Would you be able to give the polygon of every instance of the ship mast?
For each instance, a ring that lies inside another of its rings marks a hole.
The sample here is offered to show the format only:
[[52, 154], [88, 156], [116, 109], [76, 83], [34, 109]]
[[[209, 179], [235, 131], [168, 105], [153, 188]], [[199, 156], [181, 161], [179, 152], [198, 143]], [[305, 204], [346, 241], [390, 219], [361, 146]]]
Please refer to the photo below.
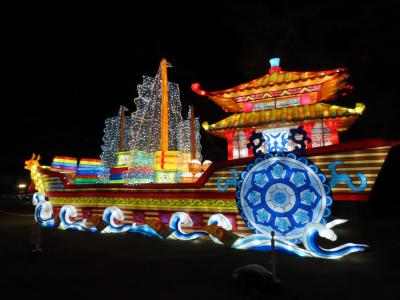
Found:
[[121, 105], [120, 108], [120, 114], [121, 118], [120, 127], [120, 135], [119, 151], [121, 152], [125, 150], [124, 139], [124, 129], [125, 125], [124, 122], [124, 114], [125, 110], [123, 105]]
[[196, 148], [195, 137], [195, 133], [194, 114], [194, 107], [192, 104], [190, 107], [191, 114], [190, 119], [190, 133], [191, 151], [191, 160], [197, 159], [196, 158]]
[[168, 96], [168, 87], [167, 66], [167, 62], [165, 58], [163, 58], [161, 62], [161, 68], [162, 92], [161, 115], [161, 151], [165, 152], [168, 151]]

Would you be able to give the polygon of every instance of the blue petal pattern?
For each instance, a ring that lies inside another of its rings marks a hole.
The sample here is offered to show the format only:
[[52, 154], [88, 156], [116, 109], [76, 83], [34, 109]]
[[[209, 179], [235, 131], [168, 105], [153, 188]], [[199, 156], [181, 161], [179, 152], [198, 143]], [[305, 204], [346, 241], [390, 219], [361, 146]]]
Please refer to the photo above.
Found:
[[331, 190], [325, 176], [319, 168], [305, 157], [298, 157], [293, 153], [269, 153], [249, 164], [239, 177], [236, 194], [236, 202], [243, 219], [249, 228], [256, 233], [269, 233], [273, 231], [282, 238], [292, 242], [301, 243], [303, 236], [304, 228], [309, 222], [326, 223], [324, 219], [330, 215], [330, 210], [326, 208], [332, 204]]

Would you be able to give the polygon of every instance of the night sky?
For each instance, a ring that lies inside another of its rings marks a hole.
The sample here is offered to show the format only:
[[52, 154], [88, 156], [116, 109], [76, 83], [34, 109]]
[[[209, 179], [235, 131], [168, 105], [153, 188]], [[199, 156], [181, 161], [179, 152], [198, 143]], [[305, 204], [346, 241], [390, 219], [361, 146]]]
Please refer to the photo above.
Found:
[[[240, 4], [233, 4], [228, 1], [214, 1], [212, 6], [189, 1], [174, 5], [159, 5], [152, 1], [138, 6], [123, 7], [39, 6], [16, 8], [8, 12], [9, 20], [3, 37], [2, 73], [6, 76], [2, 93], [2, 136], [0, 180], [2, 190], [16, 185], [17, 180], [28, 179], [28, 172], [23, 169], [24, 162], [33, 152], [42, 154], [42, 164], [50, 164], [55, 155], [82, 157], [99, 157], [105, 119], [116, 114], [121, 103], [135, 111], [133, 99], [137, 97], [136, 86], [142, 83], [142, 75], [155, 76], [162, 56], [174, 65], [169, 71], [169, 79], [180, 85], [183, 117], [187, 112], [188, 106], [193, 104], [200, 121], [215, 122], [228, 115], [209, 100], [192, 92], [189, 86], [194, 82], [200, 82], [202, 89], [211, 91], [228, 88], [262, 76], [268, 72], [270, 57], [281, 57], [281, 69], [289, 71], [314, 71], [345, 67], [349, 69], [353, 92], [345, 98], [339, 99], [334, 103], [354, 108], [356, 101], [367, 104], [364, 113], [346, 133], [341, 135], [341, 141], [376, 137], [400, 139], [398, 83], [399, 56], [398, 11], [394, 4], [382, 1], [351, 6], [344, 1], [320, 1], [317, 6], [302, 2], [271, 4], [267, 1], [244, 1]], [[225, 142], [203, 133], [203, 156], [212, 160], [223, 159], [226, 154]]]

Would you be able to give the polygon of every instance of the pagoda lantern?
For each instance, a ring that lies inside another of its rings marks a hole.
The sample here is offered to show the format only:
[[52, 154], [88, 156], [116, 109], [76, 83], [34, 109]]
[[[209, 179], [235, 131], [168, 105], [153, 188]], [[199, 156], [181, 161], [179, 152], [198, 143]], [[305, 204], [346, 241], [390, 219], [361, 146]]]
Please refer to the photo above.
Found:
[[312, 140], [306, 147], [321, 147], [339, 143], [339, 132], [347, 130], [362, 113], [365, 107], [362, 103], [357, 103], [355, 109], [328, 104], [338, 96], [350, 90], [349, 86], [346, 82], [348, 75], [346, 68], [338, 68], [330, 70], [301, 72], [283, 71], [281, 67], [279, 58], [272, 58], [270, 62], [270, 67], [267, 74], [261, 77], [228, 89], [210, 92], [201, 90], [199, 82], [192, 84], [192, 90], [202, 96], [206, 96], [225, 111], [233, 113], [232, 115], [213, 124], [203, 123], [203, 127], [208, 133], [227, 140], [228, 148], [228, 159], [233, 159], [251, 156], [253, 154], [246, 147], [252, 131], [262, 132], [265, 142], [262, 148], [262, 152], [289, 151], [295, 146], [287, 140], [290, 129], [302, 126]]

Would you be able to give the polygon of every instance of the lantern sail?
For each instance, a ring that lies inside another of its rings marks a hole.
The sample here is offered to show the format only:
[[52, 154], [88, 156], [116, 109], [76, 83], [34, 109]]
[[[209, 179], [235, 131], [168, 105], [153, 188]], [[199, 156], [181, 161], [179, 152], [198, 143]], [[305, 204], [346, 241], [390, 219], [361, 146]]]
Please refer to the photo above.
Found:
[[[162, 79], [162, 70], [161, 65], [155, 77], [143, 76], [143, 84], [138, 86], [138, 91], [139, 97], [134, 100], [137, 110], [131, 114], [132, 122], [130, 129], [130, 133], [132, 137], [130, 144], [130, 150], [137, 151], [142, 151], [153, 152], [162, 150], [161, 139], [163, 132], [168, 144], [168, 150], [177, 150], [178, 146], [178, 134], [176, 129], [181, 121], [182, 122], [181, 110], [180, 93], [178, 84], [169, 82], [166, 76], [165, 84], [168, 92], [164, 96], [167, 101], [163, 102]], [[164, 107], [166, 114], [162, 113], [162, 107]], [[166, 61], [165, 66], [170, 66]], [[163, 121], [164, 127], [161, 127]]]
[[[129, 130], [131, 138], [129, 145], [130, 153], [116, 153], [121, 157], [126, 155], [128, 164], [120, 165], [118, 171], [124, 179], [125, 183], [132, 184], [157, 182], [162, 183], [171, 183], [179, 180], [180, 173], [187, 170], [191, 158], [192, 144], [195, 148], [193, 156], [201, 161], [200, 128], [198, 120], [193, 120], [191, 128], [190, 119], [184, 121], [181, 115], [181, 107], [179, 86], [168, 81], [167, 68], [172, 66], [164, 58], [155, 77], [143, 76], [143, 84], [138, 86], [139, 97], [134, 100], [137, 108], [131, 115], [131, 125]], [[191, 135], [195, 139], [191, 143]]]
[[184, 153], [188, 153], [190, 160], [195, 159], [201, 161], [202, 157], [201, 151], [202, 149], [200, 141], [201, 140], [200, 129], [200, 124], [199, 119], [194, 117], [193, 107], [191, 106], [189, 109], [187, 119], [183, 121], [179, 124], [178, 131], [178, 150]]
[[110, 168], [116, 164], [116, 159], [114, 153], [120, 151], [124, 151], [128, 150], [129, 143], [131, 140], [131, 135], [129, 130], [131, 126], [131, 118], [125, 116], [126, 107], [120, 106], [119, 112], [117, 116], [111, 117], [106, 119], [105, 124], [103, 140], [103, 145], [101, 146], [102, 152], [100, 156], [105, 167]]

